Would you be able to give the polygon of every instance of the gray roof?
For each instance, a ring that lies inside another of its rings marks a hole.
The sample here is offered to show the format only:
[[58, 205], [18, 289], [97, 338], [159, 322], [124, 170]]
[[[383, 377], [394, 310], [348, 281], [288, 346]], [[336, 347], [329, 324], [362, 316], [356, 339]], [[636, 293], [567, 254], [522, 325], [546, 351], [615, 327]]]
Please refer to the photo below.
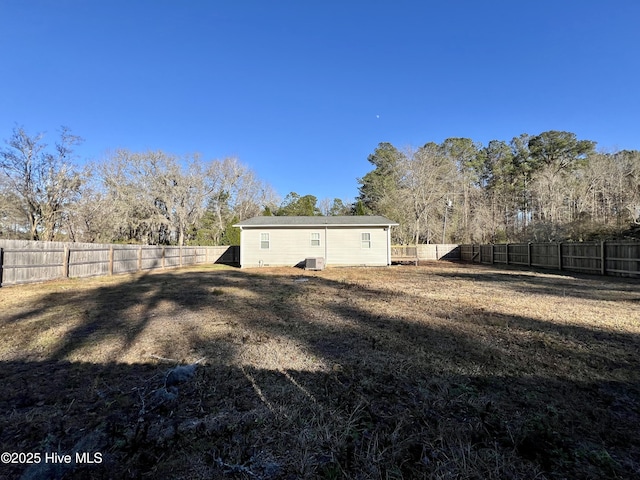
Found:
[[290, 226], [311, 226], [315, 227], [322, 226], [386, 226], [397, 226], [397, 223], [382, 216], [258, 216], [240, 222], [232, 226], [235, 227], [267, 227]]

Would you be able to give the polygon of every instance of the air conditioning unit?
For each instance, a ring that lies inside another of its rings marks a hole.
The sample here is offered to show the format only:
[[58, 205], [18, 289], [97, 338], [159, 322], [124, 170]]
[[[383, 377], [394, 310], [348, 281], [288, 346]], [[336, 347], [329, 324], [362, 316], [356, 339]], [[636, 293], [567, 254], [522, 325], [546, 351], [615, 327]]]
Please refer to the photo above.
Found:
[[325, 267], [324, 257], [313, 257], [311, 258], [306, 258], [305, 261], [305, 270], [323, 270]]

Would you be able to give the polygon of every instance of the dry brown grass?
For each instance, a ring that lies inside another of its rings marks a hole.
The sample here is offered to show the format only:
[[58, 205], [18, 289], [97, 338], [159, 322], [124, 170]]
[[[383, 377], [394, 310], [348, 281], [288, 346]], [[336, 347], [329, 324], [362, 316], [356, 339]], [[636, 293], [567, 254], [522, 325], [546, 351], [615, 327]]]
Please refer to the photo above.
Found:
[[[99, 451], [105, 455], [103, 464], [65, 467], [0, 465], [0, 477], [49, 478], [494, 478], [629, 478], [640, 475], [640, 290], [635, 282], [605, 278], [571, 276], [435, 262], [417, 267], [329, 269], [321, 272], [268, 268], [243, 271], [229, 268], [201, 267], [142, 275], [95, 278], [0, 289], [0, 409], [0, 451], [45, 452]], [[171, 387], [166, 375], [175, 365], [199, 362], [194, 377]]]

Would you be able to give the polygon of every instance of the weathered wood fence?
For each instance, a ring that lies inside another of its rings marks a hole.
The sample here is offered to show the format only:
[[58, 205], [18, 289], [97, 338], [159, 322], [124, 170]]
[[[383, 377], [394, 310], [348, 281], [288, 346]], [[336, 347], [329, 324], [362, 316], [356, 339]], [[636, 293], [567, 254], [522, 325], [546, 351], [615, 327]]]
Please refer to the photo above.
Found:
[[0, 240], [0, 286], [39, 282], [61, 278], [109, 275], [208, 263], [222, 263], [235, 264], [239, 262], [239, 247], [219, 246], [156, 246], [49, 242], [10, 240]]
[[460, 254], [459, 245], [455, 244], [421, 244], [417, 245], [397, 245], [391, 247], [391, 260], [398, 263], [405, 262], [414, 262], [432, 260], [460, 260]]
[[460, 245], [461, 260], [471, 262], [487, 264], [507, 264], [563, 270], [593, 274], [640, 277], [640, 242], [613, 242], [555, 243], [496, 244], [482, 245]]

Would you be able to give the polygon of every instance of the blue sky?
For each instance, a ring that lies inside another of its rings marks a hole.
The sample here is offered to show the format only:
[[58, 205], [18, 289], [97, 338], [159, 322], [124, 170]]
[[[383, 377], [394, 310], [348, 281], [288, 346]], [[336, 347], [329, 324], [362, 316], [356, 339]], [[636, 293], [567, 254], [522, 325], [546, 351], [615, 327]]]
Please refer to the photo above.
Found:
[[390, 142], [400, 148], [462, 136], [484, 144], [493, 139], [508, 140], [522, 133], [537, 134], [550, 129], [575, 132], [579, 138], [597, 141], [600, 149], [640, 149], [640, 2], [633, 0], [564, 0], [338, 1], [0, 0], [0, 138], [7, 139], [16, 123], [32, 133], [45, 132], [51, 144], [62, 124], [86, 140], [77, 151], [82, 160], [100, 160], [111, 149], [160, 150], [180, 155], [198, 152], [206, 159], [237, 156], [283, 197], [291, 191], [318, 197], [353, 199], [357, 194], [357, 179], [372, 169], [366, 158], [380, 142]]

